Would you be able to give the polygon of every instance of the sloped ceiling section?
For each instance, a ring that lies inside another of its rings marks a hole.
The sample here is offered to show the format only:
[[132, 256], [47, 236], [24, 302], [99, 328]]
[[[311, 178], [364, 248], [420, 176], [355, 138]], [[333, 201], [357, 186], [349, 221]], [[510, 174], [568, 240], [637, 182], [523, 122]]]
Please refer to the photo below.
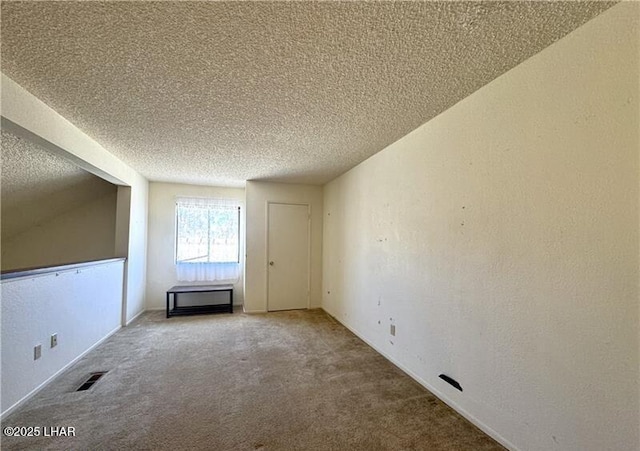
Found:
[[150, 180], [202, 184], [240, 186], [248, 179], [323, 184], [377, 152], [613, 5], [607, 2], [428, 2], [2, 2], [2, 71], [36, 95]]
[[51, 154], [40, 147], [3, 129], [1, 135], [1, 171], [1, 203], [2, 225], [1, 241], [7, 240], [49, 219], [106, 195], [117, 193], [117, 187], [81, 169], [59, 156]]

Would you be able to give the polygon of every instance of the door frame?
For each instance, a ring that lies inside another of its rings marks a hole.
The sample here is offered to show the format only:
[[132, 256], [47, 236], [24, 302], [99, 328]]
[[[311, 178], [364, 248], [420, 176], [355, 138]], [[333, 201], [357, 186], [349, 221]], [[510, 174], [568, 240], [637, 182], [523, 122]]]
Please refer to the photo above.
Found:
[[308, 215], [307, 222], [308, 249], [307, 268], [308, 278], [307, 282], [306, 309], [309, 309], [310, 301], [311, 279], [311, 207], [311, 203], [271, 201], [266, 201], [266, 220], [265, 229], [266, 233], [265, 238], [265, 258], [264, 262], [266, 274], [265, 281], [266, 281], [265, 286], [266, 311], [269, 312], [269, 279], [270, 275], [269, 266], [269, 231], [270, 207], [272, 204], [279, 205], [287, 205], [306, 206]]

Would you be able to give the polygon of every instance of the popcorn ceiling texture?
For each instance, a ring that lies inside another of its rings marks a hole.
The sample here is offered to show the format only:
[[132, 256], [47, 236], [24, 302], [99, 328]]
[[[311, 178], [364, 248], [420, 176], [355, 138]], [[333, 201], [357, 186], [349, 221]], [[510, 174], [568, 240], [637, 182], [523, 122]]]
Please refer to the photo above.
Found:
[[358, 164], [613, 5], [606, 2], [62, 2], [2, 2], [2, 71], [152, 181], [241, 186], [246, 179], [323, 184]]
[[40, 147], [11, 133], [3, 130], [1, 134], [2, 180], [1, 198], [2, 228], [2, 240], [7, 239], [45, 220], [90, 201], [117, 191], [117, 187], [89, 173], [58, 156], [51, 154]]

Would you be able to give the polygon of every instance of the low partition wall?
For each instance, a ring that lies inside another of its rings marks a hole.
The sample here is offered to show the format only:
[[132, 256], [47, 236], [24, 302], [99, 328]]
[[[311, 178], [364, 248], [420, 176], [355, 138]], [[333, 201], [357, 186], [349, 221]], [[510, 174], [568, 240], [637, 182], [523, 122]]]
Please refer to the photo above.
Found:
[[1, 293], [1, 408], [3, 417], [44, 386], [57, 375], [121, 327], [124, 263], [125, 259], [119, 258], [2, 274]]

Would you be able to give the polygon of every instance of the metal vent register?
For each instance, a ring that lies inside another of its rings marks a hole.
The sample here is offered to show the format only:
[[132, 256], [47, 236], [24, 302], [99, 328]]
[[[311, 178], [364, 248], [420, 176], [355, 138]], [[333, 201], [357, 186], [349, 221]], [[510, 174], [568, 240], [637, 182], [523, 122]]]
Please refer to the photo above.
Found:
[[106, 371], [101, 371], [103, 372], [95, 372], [91, 373], [89, 377], [82, 383], [76, 391], [84, 391], [90, 389], [103, 375], [107, 373]]

